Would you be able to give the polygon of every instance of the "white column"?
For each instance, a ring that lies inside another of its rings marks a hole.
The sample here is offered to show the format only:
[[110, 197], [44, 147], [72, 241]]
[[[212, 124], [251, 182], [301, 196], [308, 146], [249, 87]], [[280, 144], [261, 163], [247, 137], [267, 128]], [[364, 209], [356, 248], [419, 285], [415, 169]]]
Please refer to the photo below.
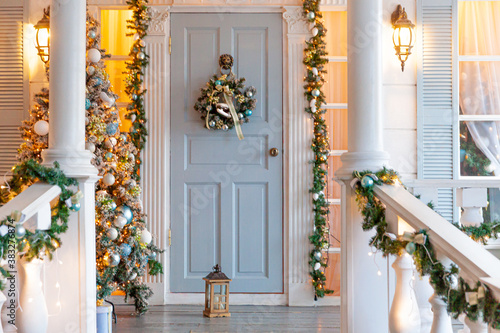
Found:
[[95, 332], [96, 327], [95, 316], [96, 293], [95, 266], [95, 184], [97, 178], [97, 171], [91, 164], [91, 153], [85, 150], [85, 112], [84, 108], [85, 92], [86, 23], [86, 0], [53, 0], [51, 6], [50, 87], [49, 148], [42, 153], [44, 164], [51, 165], [55, 160], [59, 162], [66, 175], [76, 178], [79, 182], [78, 188], [83, 192], [84, 196], [81, 201], [81, 210], [76, 214], [71, 214], [69, 221], [69, 229], [62, 237], [62, 247], [57, 251], [58, 271], [52, 270], [46, 272], [45, 283], [51, 286], [59, 285], [61, 290], [60, 298], [55, 295], [46, 295], [48, 307], [61, 309], [49, 318], [48, 332]]
[[284, 183], [285, 207], [284, 211], [285, 231], [285, 239], [289, 238], [288, 245], [288, 259], [285, 263], [285, 268], [288, 272], [288, 305], [293, 306], [310, 306], [325, 301], [325, 297], [316, 303], [309, 273], [309, 267], [308, 263], [311, 246], [308, 238], [313, 231], [313, 216], [311, 195], [309, 191], [312, 184], [312, 170], [309, 161], [314, 157], [310, 148], [310, 143], [313, 137], [313, 124], [311, 118], [304, 110], [306, 103], [304, 96], [303, 80], [306, 71], [303, 62], [303, 58], [306, 39], [310, 37], [310, 32], [307, 21], [303, 17], [303, 8], [299, 6], [288, 6], [284, 8], [283, 18], [286, 23], [284, 60], [283, 67], [284, 79], [283, 92], [285, 96], [283, 110], [287, 110], [283, 113], [284, 149], [284, 159], [285, 167]]
[[57, 160], [66, 172], [75, 175], [96, 174], [96, 170], [91, 164], [91, 153], [85, 150], [85, 98], [86, 34], [86, 0], [53, 0], [51, 7], [50, 19], [51, 23], [50, 68], [50, 111], [49, 148], [42, 153], [44, 164], [51, 164]]
[[361, 227], [362, 218], [358, 211], [353, 192], [349, 185], [353, 170], [369, 170], [377, 171], [388, 162], [389, 156], [383, 149], [383, 129], [381, 104], [382, 76], [382, 0], [351, 0], [347, 2], [348, 28], [348, 152], [342, 155], [342, 168], [336, 172], [335, 176], [342, 180], [342, 245], [341, 332], [372, 332], [375, 327], [378, 332], [388, 332], [389, 294], [387, 276], [388, 272], [387, 261], [378, 256], [377, 261], [383, 275], [377, 276], [377, 268], [372, 258], [367, 255], [371, 250], [368, 244], [374, 232], [364, 232]]
[[383, 150], [382, 89], [382, 18], [382, 0], [353, 0], [348, 2], [348, 85], [348, 152], [341, 157], [343, 165], [336, 175], [349, 175], [354, 170], [370, 169], [376, 171], [389, 161], [389, 155]]
[[389, 316], [389, 331], [392, 333], [420, 333], [421, 323], [419, 309], [414, 289], [414, 282], [412, 279], [414, 267], [412, 258], [406, 253], [397, 257], [392, 266], [396, 272], [397, 282], [393, 300]]

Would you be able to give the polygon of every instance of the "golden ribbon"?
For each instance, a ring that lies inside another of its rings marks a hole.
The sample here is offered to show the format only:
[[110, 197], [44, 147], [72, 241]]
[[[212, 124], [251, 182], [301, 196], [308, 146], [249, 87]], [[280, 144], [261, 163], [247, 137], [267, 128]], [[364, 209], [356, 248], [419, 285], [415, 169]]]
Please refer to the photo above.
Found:
[[242, 140], [244, 137], [241, 128], [238, 116], [232, 102], [232, 97], [231, 99], [225, 91], [224, 93], [223, 93], [226, 104], [228, 104], [230, 111], [234, 124], [239, 140]]

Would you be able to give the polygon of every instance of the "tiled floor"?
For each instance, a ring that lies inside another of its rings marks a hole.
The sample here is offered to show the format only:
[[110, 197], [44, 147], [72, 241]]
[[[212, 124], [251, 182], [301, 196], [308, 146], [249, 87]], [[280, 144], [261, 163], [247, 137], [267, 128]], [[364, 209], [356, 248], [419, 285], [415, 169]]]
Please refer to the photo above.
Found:
[[231, 318], [217, 318], [209, 319], [202, 316], [203, 306], [170, 306], [157, 306], [151, 307], [148, 313], [140, 318], [131, 314], [133, 308], [129, 306], [117, 306], [118, 322], [113, 328], [115, 333], [132, 333], [139, 332], [143, 333], [162, 332], [321, 332], [330, 332], [335, 333], [340, 332], [340, 307], [296, 307], [274, 306], [230, 306]]
[[[147, 314], [138, 318], [133, 313], [133, 306], [115, 306], [119, 321], [113, 327], [113, 333], [137, 333], [180, 332], [285, 332], [317, 332], [340, 333], [340, 307], [297, 307], [275, 306], [230, 306], [231, 318], [217, 318], [209, 319], [202, 316], [202, 306], [183, 305], [168, 305], [166, 306], [152, 306]], [[457, 332], [463, 326], [454, 320], [453, 331]]]

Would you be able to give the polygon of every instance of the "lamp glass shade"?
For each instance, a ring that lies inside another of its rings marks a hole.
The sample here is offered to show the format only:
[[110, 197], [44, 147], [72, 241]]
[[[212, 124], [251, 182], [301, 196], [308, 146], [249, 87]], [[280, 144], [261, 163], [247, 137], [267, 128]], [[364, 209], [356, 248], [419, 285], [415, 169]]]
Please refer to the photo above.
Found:
[[38, 54], [41, 58], [44, 63], [46, 63], [49, 59], [49, 41], [50, 37], [49, 28], [45, 27], [37, 29], [36, 36], [36, 45], [38, 52]]

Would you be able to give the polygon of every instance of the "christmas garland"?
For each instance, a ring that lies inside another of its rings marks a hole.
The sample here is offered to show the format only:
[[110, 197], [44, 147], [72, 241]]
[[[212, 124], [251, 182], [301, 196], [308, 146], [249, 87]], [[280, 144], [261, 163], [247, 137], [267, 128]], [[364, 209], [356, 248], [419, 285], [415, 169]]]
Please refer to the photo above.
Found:
[[325, 82], [322, 74], [326, 74], [325, 65], [328, 61], [326, 58], [325, 43], [326, 30], [322, 21], [322, 15], [319, 9], [320, 1], [316, 0], [305, 0], [303, 4], [303, 15], [312, 27], [311, 31], [312, 36], [306, 43], [303, 62], [306, 66], [307, 72], [305, 79], [305, 95], [309, 104], [305, 110], [312, 118], [314, 122], [314, 135], [311, 147], [315, 157], [311, 162], [313, 166], [313, 185], [311, 189], [314, 217], [314, 232], [309, 238], [313, 248], [310, 253], [309, 263], [315, 299], [334, 292], [324, 287], [326, 279], [324, 272], [328, 266], [328, 257], [324, 257], [322, 251], [329, 249], [329, 228], [328, 224], [329, 204], [324, 193], [326, 185], [328, 163], [329, 143], [327, 126], [322, 114], [326, 112], [320, 108], [326, 103], [325, 96], [321, 90]]
[[[489, 288], [478, 282], [471, 286], [458, 276], [459, 270], [457, 266], [453, 264], [448, 268], [438, 261], [434, 250], [431, 244], [427, 230], [420, 230], [414, 233], [406, 232], [402, 236], [397, 236], [388, 232], [384, 205], [374, 196], [373, 186], [385, 184], [390, 185], [401, 184], [396, 171], [384, 169], [374, 174], [370, 171], [354, 172], [353, 176], [358, 180], [355, 186], [356, 200], [363, 219], [362, 229], [366, 231], [375, 229], [376, 233], [370, 241], [370, 246], [382, 252], [382, 256], [395, 255], [403, 255], [405, 251], [413, 257], [417, 269], [421, 276], [428, 275], [436, 294], [447, 303], [447, 311], [456, 318], [464, 312], [471, 321], [476, 321], [480, 318], [494, 328], [500, 328], [500, 305]], [[490, 226], [477, 228], [471, 227], [462, 228], [471, 235], [478, 235], [477, 239], [484, 239], [484, 237], [496, 237], [499, 226], [494, 227]]]
[[[129, 97], [131, 102], [127, 107], [128, 111], [126, 118], [132, 121], [132, 125], [129, 134], [132, 142], [139, 152], [145, 147], [146, 139], [148, 134], [146, 126], [147, 121], [144, 106], [144, 96], [147, 90], [143, 88], [145, 69], [149, 63], [149, 55], [146, 54], [144, 38], [146, 37], [149, 24], [151, 18], [148, 13], [148, 0], [127, 0], [127, 4], [129, 5], [129, 9], [133, 11], [133, 19], [127, 21], [127, 28], [134, 31], [126, 36], [134, 36], [134, 42], [129, 54], [133, 59], [126, 63], [127, 72], [128, 76], [126, 80], [125, 92]], [[140, 166], [142, 162], [139, 154], [135, 157], [134, 176], [134, 180], [140, 180]]]
[[[68, 219], [71, 211], [77, 211], [81, 208], [79, 201], [82, 195], [80, 191], [76, 192], [71, 191], [67, 187], [79, 185], [76, 180], [65, 176], [56, 161], [53, 169], [41, 165], [33, 159], [14, 166], [12, 170], [13, 176], [0, 189], [0, 206], [4, 205], [37, 181], [59, 186], [61, 190], [57, 204], [52, 207], [51, 225], [49, 229], [30, 231], [23, 227], [24, 218], [20, 212], [14, 211], [11, 215], [0, 222], [0, 257], [7, 261], [8, 270], [15, 270], [15, 262], [11, 252], [13, 245], [20, 258], [30, 261], [35, 258], [42, 259], [46, 256], [51, 260], [53, 252], [62, 245], [59, 235], [66, 232], [68, 228]], [[0, 291], [5, 287], [5, 278], [11, 276], [4, 268], [0, 267], [0, 272], [4, 278], [0, 282]]]
[[230, 108], [233, 98], [237, 103], [233, 108], [237, 115], [239, 124], [249, 122], [249, 118], [256, 106], [257, 101], [253, 97], [257, 92], [254, 87], [245, 88], [244, 83], [246, 78], [236, 78], [231, 71], [230, 75], [225, 74], [220, 76], [215, 75], [206, 83], [206, 87], [201, 89], [201, 94], [194, 106], [195, 110], [201, 113], [201, 117], [204, 121], [206, 129], [222, 130], [226, 131], [236, 126]]

